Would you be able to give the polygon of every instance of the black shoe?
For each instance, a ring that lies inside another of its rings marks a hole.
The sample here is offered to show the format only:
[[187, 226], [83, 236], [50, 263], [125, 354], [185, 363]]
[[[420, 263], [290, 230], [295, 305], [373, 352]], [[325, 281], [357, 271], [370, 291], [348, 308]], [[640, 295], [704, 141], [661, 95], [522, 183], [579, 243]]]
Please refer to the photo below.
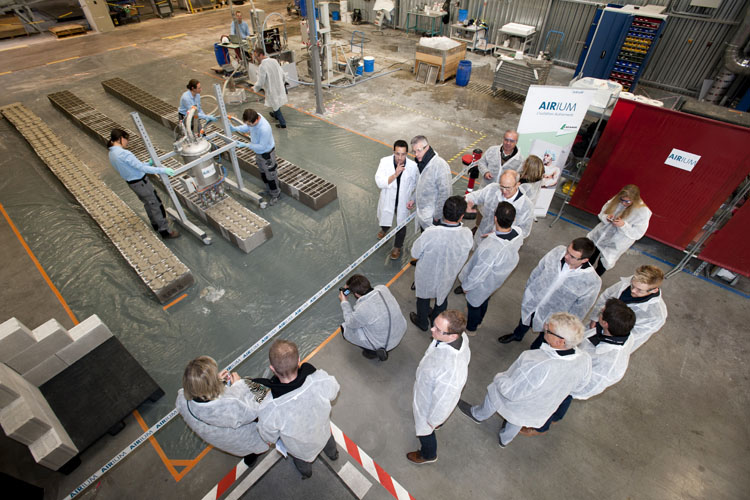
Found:
[[421, 330], [427, 333], [428, 329], [429, 328], [421, 326], [418, 321], [418, 317], [416, 313], [411, 311], [409, 317], [411, 322]]
[[514, 334], [512, 333], [510, 334], [504, 335], [498, 338], [498, 342], [502, 344], [507, 344], [514, 341], [520, 341], [521, 339], [516, 338]]
[[374, 359], [378, 357], [375, 351], [368, 349], [364, 349], [363, 347], [362, 354], [363, 356], [368, 359]]
[[339, 457], [339, 453], [337, 449], [334, 454], [332, 456], [328, 455], [325, 455], [332, 461], [336, 461]]
[[454, 290], [454, 294], [464, 294], [464, 291], [461, 285], [458, 285]]
[[164, 231], [160, 232], [161, 237], [164, 239], [172, 239], [177, 238], [181, 235], [178, 231], [173, 229], [174, 230]]
[[380, 348], [375, 351], [378, 358], [381, 362], [387, 360], [388, 358], [388, 353], [384, 348]]
[[286, 125], [276, 124], [276, 128], [285, 129], [288, 127]]
[[412, 291], [415, 291], [415, 282], [412, 282], [411, 287], [410, 287]]
[[475, 423], [477, 424], [481, 424], [481, 421], [477, 419], [472, 415], [471, 411], [472, 405], [461, 399], [460, 399], [458, 403], [458, 407], [460, 411]]
[[252, 468], [257, 462], [258, 456], [260, 455], [256, 454], [250, 454], [243, 457], [243, 461], [248, 468]]

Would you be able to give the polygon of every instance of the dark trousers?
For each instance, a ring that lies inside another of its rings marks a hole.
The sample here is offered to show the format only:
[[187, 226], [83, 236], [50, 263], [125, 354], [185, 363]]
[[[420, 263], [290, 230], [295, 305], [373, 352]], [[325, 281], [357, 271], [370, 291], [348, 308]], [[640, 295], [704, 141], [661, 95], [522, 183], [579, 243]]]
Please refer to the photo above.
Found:
[[435, 306], [430, 313], [430, 305], [431, 299], [417, 298], [417, 315], [419, 326], [426, 329], [430, 327], [438, 315], [447, 309], [447, 296], [443, 303]]
[[601, 253], [597, 246], [595, 250], [589, 259], [589, 263], [592, 265], [595, 265], [595, 270], [598, 275], [601, 276], [607, 271], [603, 264], [601, 260]]
[[[312, 474], [312, 462], [307, 462], [290, 455], [297, 470], [305, 477], [310, 477]], [[338, 456], [338, 453], [334, 437], [331, 435], [324, 448], [323, 451], [329, 459], [335, 460]]]
[[544, 332], [540, 332], [537, 337], [532, 343], [530, 347], [530, 349], [539, 349], [541, 346], [543, 342], [544, 336]]
[[488, 307], [489, 297], [478, 307], [475, 307], [470, 304], [467, 299], [467, 309], [468, 309], [466, 330], [474, 332], [481, 323], [487, 311]]
[[[394, 241], [394, 248], [402, 248], [405, 238], [407, 231], [407, 226], [402, 227], [396, 234]], [[387, 226], [381, 226], [381, 230], [386, 233], [391, 229]]]
[[129, 187], [133, 190], [143, 204], [152, 227], [164, 237], [168, 232], [169, 228], [165, 210], [161, 200], [150, 181], [144, 176], [141, 180], [128, 182]]
[[518, 324], [512, 333], [517, 340], [522, 340], [525, 335], [530, 328], [533, 323], [534, 316], [533, 312], [529, 320], [529, 325], [525, 325], [523, 322], [523, 319], [520, 319]]
[[279, 196], [281, 192], [278, 182], [278, 176], [275, 149], [265, 153], [255, 153], [256, 163], [261, 173], [261, 177], [267, 188], [271, 197], [275, 198]]
[[434, 459], [437, 455], [437, 443], [435, 431], [432, 432], [432, 433], [426, 436], [418, 436], [420, 443], [421, 448], [420, 451], [421, 456], [426, 459]]
[[282, 127], [286, 126], [286, 122], [281, 110], [281, 108], [279, 108], [279, 109], [271, 111], [269, 115], [279, 121], [279, 123]]
[[557, 409], [542, 427], [536, 429], [538, 432], [543, 433], [550, 429], [549, 428], [552, 422], [556, 422], [562, 420], [568, 409], [572, 401], [573, 397], [569, 394], [562, 402]]

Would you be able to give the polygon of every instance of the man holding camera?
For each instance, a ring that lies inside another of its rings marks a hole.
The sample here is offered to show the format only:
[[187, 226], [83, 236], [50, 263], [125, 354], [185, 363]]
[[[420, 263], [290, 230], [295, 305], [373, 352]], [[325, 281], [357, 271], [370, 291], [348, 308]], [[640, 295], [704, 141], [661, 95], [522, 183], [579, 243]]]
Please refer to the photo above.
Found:
[[[368, 359], [373, 359], [377, 357], [380, 361], [385, 361], [388, 357], [388, 352], [396, 347], [402, 339], [407, 327], [406, 320], [396, 300], [387, 287], [382, 285], [372, 288], [368, 279], [364, 275], [356, 274], [347, 279], [346, 288], [340, 288], [339, 298], [345, 322], [341, 326], [344, 339], [362, 348], [362, 355]], [[347, 298], [352, 293], [357, 300], [353, 308]]]

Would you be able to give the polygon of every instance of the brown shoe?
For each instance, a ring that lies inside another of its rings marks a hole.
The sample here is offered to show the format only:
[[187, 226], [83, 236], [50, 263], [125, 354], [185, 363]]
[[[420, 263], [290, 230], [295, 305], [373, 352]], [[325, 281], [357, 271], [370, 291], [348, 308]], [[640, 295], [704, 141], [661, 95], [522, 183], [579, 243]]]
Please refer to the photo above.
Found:
[[393, 260], [397, 260], [400, 258], [401, 254], [401, 248], [396, 248], [394, 247], [391, 252], [390, 255], [390, 259]]
[[382, 239], [387, 234], [382, 230], [377, 233], [377, 239]]
[[525, 436], [536, 436], [544, 434], [539, 432], [536, 429], [528, 427], [522, 427], [519, 433]]
[[422, 456], [420, 451], [414, 451], [406, 454], [407, 459], [411, 462], [417, 464], [423, 464], [432, 463], [437, 461], [437, 456], [431, 459], [426, 459]]

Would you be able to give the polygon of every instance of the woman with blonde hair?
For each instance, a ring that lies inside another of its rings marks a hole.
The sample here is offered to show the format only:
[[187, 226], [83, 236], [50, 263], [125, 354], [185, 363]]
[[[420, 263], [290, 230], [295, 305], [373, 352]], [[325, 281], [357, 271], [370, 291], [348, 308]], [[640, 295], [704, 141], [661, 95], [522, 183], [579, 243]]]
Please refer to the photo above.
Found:
[[605, 271], [614, 267], [620, 256], [632, 246], [634, 242], [644, 236], [647, 230], [652, 213], [641, 198], [638, 186], [631, 184], [625, 186], [612, 198], [604, 205], [598, 216], [601, 222], [586, 236], [595, 243], [596, 249], [589, 261], [593, 264], [599, 259], [596, 265], [596, 272], [601, 276]]
[[257, 429], [257, 420], [258, 410], [269, 389], [248, 379], [244, 379], [234, 372], [230, 373], [226, 370], [219, 371], [215, 360], [207, 356], [201, 356], [188, 363], [183, 375], [183, 388], [178, 391], [176, 406], [186, 423], [198, 436], [211, 445], [227, 453], [244, 458], [245, 463], [249, 468], [254, 465], [259, 454], [266, 452], [269, 446], [260, 436]]
[[537, 156], [531, 155], [526, 158], [523, 164], [520, 173], [521, 173], [520, 180], [521, 184], [520, 188], [525, 195], [532, 201], [532, 205], [536, 206], [536, 200], [541, 186], [544, 173], [544, 165], [542, 160]]

